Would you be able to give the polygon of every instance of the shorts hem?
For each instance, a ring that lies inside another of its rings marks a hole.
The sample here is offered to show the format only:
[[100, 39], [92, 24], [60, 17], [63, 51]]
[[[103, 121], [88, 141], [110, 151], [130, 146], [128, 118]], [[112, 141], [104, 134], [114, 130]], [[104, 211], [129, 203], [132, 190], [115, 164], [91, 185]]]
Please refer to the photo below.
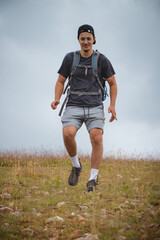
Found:
[[102, 127], [94, 127], [96, 126], [92, 127], [88, 129], [87, 128], [89, 134], [91, 130], [94, 129], [101, 129], [104, 134], [104, 128]]
[[65, 123], [67, 124], [62, 123], [62, 128], [70, 126], [73, 126], [77, 128], [77, 131], [80, 127], [73, 123], [67, 123], [69, 124]]

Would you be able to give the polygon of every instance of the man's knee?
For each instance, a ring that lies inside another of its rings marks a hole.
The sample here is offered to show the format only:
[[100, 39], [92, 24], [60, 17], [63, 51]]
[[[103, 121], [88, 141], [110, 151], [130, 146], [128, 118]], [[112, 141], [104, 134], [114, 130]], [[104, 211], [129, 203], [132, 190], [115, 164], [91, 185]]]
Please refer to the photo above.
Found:
[[63, 130], [63, 134], [64, 140], [69, 140], [75, 137], [77, 131], [76, 127], [72, 126], [66, 126], [68, 127], [64, 127]]
[[102, 143], [102, 137], [103, 133], [102, 129], [94, 128], [96, 129], [91, 129], [90, 133], [90, 137], [92, 144], [97, 145]]

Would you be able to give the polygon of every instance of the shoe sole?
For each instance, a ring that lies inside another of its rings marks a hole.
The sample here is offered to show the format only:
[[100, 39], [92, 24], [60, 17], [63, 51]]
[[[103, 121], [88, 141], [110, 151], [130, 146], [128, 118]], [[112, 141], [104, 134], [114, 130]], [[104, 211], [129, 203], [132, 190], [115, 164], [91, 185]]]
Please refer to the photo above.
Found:
[[68, 184], [71, 186], [75, 186], [79, 183], [78, 182], [75, 184], [73, 184], [68, 181]]
[[88, 193], [89, 192], [94, 190], [92, 189], [96, 190], [96, 186], [91, 186], [87, 188]]
[[93, 191], [93, 187], [89, 187], [87, 190], [88, 192]]

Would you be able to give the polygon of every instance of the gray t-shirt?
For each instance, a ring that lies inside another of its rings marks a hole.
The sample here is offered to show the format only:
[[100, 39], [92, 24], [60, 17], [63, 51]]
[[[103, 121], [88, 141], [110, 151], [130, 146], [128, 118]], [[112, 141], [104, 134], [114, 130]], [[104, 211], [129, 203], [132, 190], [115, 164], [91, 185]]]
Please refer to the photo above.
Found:
[[[72, 79], [71, 85], [70, 87], [71, 91], [86, 92], [98, 92], [100, 88], [98, 83], [94, 75], [93, 76], [93, 71], [92, 69], [88, 69], [87, 75], [85, 75], [85, 68], [81, 68], [77, 67], [77, 68]], [[100, 96], [86, 95], [78, 96], [80, 95], [71, 94], [68, 99], [67, 106], [71, 106], [90, 107], [94, 107], [102, 104], [102, 100], [101, 100]], [[105, 83], [105, 82], [103, 78], [108, 78], [115, 74], [115, 72], [109, 60], [102, 54], [99, 55], [98, 64], [98, 74], [101, 82], [104, 87]], [[74, 52], [69, 52], [64, 58], [61, 66], [57, 73], [61, 74], [63, 77], [67, 78], [69, 77], [71, 72]], [[92, 54], [89, 58], [85, 58], [80, 55], [80, 60], [79, 64], [84, 65], [92, 65]]]

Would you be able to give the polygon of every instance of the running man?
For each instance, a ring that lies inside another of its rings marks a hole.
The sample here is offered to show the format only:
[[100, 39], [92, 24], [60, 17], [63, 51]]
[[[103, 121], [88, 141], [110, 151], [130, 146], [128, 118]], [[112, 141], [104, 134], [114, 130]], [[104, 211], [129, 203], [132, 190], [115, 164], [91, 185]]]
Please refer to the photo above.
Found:
[[[108, 82], [110, 89], [110, 105], [107, 112], [111, 114], [110, 122], [117, 120], [115, 106], [117, 94], [117, 84], [115, 78], [115, 72], [109, 60], [104, 55], [93, 50], [93, 46], [96, 42], [95, 33], [92, 26], [86, 24], [79, 27], [77, 36], [80, 46], [80, 51], [68, 53], [64, 58], [61, 66], [58, 72], [59, 74], [55, 89], [55, 99], [51, 105], [52, 109], [56, 109], [60, 101], [61, 96], [64, 90], [64, 85], [67, 78], [69, 78], [70, 88], [67, 93], [67, 100], [66, 107], [61, 119], [63, 127], [63, 134], [64, 144], [69, 155], [73, 165], [68, 181], [69, 185], [74, 186], [78, 184], [78, 180], [82, 169], [82, 165], [78, 158], [77, 145], [75, 139], [76, 133], [80, 128], [84, 122], [89, 134], [92, 146], [91, 163], [91, 169], [90, 176], [87, 183], [87, 190], [92, 191], [96, 187], [98, 179], [98, 172], [101, 164], [103, 152], [103, 131], [105, 119], [102, 99], [106, 93], [104, 89], [105, 81]], [[97, 75], [94, 71], [96, 60], [97, 62]]]

